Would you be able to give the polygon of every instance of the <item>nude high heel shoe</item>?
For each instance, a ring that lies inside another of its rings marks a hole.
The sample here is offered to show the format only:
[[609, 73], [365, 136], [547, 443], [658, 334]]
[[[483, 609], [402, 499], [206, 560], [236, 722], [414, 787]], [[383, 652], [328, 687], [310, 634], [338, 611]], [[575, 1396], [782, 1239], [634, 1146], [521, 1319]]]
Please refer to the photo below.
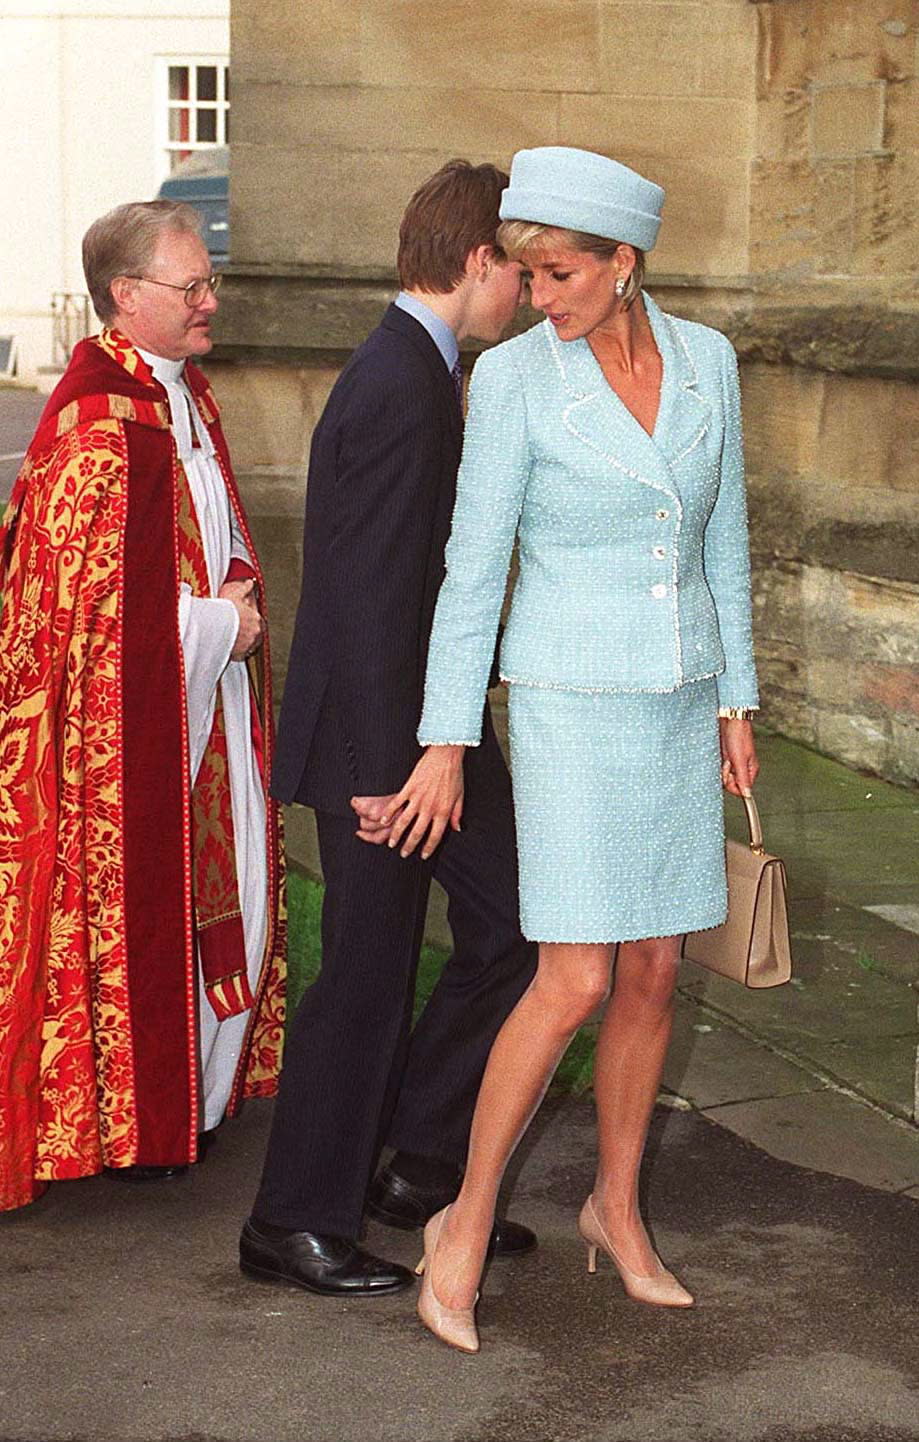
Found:
[[437, 1297], [433, 1285], [432, 1265], [443, 1223], [450, 1208], [447, 1206], [430, 1218], [424, 1229], [424, 1255], [415, 1270], [417, 1275], [424, 1276], [416, 1311], [424, 1325], [438, 1338], [448, 1345], [467, 1353], [476, 1353], [479, 1349], [479, 1340], [474, 1315], [479, 1296], [478, 1291], [471, 1307], [454, 1309], [444, 1306]]
[[590, 1195], [584, 1205], [578, 1219], [578, 1231], [588, 1247], [588, 1273], [596, 1273], [598, 1249], [604, 1251], [618, 1270], [626, 1293], [635, 1300], [656, 1305], [675, 1307], [689, 1307], [695, 1304], [693, 1296], [662, 1263], [656, 1256], [658, 1271], [648, 1276], [638, 1275], [626, 1266], [617, 1255], [606, 1234]]

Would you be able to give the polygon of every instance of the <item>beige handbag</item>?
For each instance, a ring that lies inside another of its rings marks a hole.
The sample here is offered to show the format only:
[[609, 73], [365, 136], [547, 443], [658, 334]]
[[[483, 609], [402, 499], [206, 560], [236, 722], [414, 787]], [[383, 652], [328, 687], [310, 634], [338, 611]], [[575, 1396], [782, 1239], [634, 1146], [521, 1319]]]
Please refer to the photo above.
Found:
[[719, 974], [752, 988], [765, 988], [779, 985], [790, 980], [792, 963], [787, 912], [785, 867], [782, 860], [765, 852], [760, 820], [755, 800], [744, 798], [750, 834], [749, 845], [728, 839], [726, 846], [728, 893], [728, 919], [721, 927], [687, 934], [683, 944], [683, 956]]

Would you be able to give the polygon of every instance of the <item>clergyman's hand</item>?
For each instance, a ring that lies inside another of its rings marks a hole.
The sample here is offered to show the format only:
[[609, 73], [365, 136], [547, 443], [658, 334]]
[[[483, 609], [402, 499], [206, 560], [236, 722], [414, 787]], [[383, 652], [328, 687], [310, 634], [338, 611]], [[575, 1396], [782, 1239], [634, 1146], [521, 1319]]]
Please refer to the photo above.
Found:
[[231, 659], [235, 661], [244, 660], [262, 645], [263, 635], [263, 622], [257, 606], [254, 579], [250, 578], [245, 580], [226, 581], [219, 589], [218, 598], [230, 600], [234, 604], [239, 617], [239, 626], [235, 643], [231, 653]]

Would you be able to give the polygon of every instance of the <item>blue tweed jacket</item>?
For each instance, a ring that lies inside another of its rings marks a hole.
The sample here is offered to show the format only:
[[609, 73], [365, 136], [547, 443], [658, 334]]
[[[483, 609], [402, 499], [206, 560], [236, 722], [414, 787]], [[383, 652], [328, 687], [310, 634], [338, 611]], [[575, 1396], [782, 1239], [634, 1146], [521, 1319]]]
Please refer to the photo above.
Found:
[[482, 355], [474, 371], [445, 581], [440, 591], [431, 639], [419, 742], [476, 744], [514, 536], [519, 538], [519, 572], [500, 655], [501, 676], [510, 682], [591, 692], [669, 692], [698, 679], [717, 676], [719, 706], [754, 707], [759, 704], [752, 650], [749, 565], [738, 376], [734, 349], [720, 332], [664, 313], [645, 295], [647, 314], [664, 364], [660, 409], [650, 438], [609, 386], [585, 339], [561, 343], [548, 320]]

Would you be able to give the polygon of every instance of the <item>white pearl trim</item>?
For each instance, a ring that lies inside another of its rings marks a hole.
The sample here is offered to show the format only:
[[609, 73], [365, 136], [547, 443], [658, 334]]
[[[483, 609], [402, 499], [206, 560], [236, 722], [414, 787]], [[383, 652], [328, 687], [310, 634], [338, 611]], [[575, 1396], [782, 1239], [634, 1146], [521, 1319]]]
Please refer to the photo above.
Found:
[[419, 745], [425, 747], [463, 746], [469, 748], [475, 748], [480, 746], [481, 742], [480, 738], [475, 740], [447, 740], [443, 739], [433, 740], [429, 740], [419, 734], [415, 737]]
[[563, 682], [536, 679], [529, 677], [500, 674], [501, 681], [509, 685], [515, 684], [537, 689], [574, 692], [578, 694], [598, 695], [603, 694], [671, 694], [687, 685], [714, 678], [723, 673], [723, 669], [693, 676], [683, 677], [672, 686], [662, 687], [584, 686]]

